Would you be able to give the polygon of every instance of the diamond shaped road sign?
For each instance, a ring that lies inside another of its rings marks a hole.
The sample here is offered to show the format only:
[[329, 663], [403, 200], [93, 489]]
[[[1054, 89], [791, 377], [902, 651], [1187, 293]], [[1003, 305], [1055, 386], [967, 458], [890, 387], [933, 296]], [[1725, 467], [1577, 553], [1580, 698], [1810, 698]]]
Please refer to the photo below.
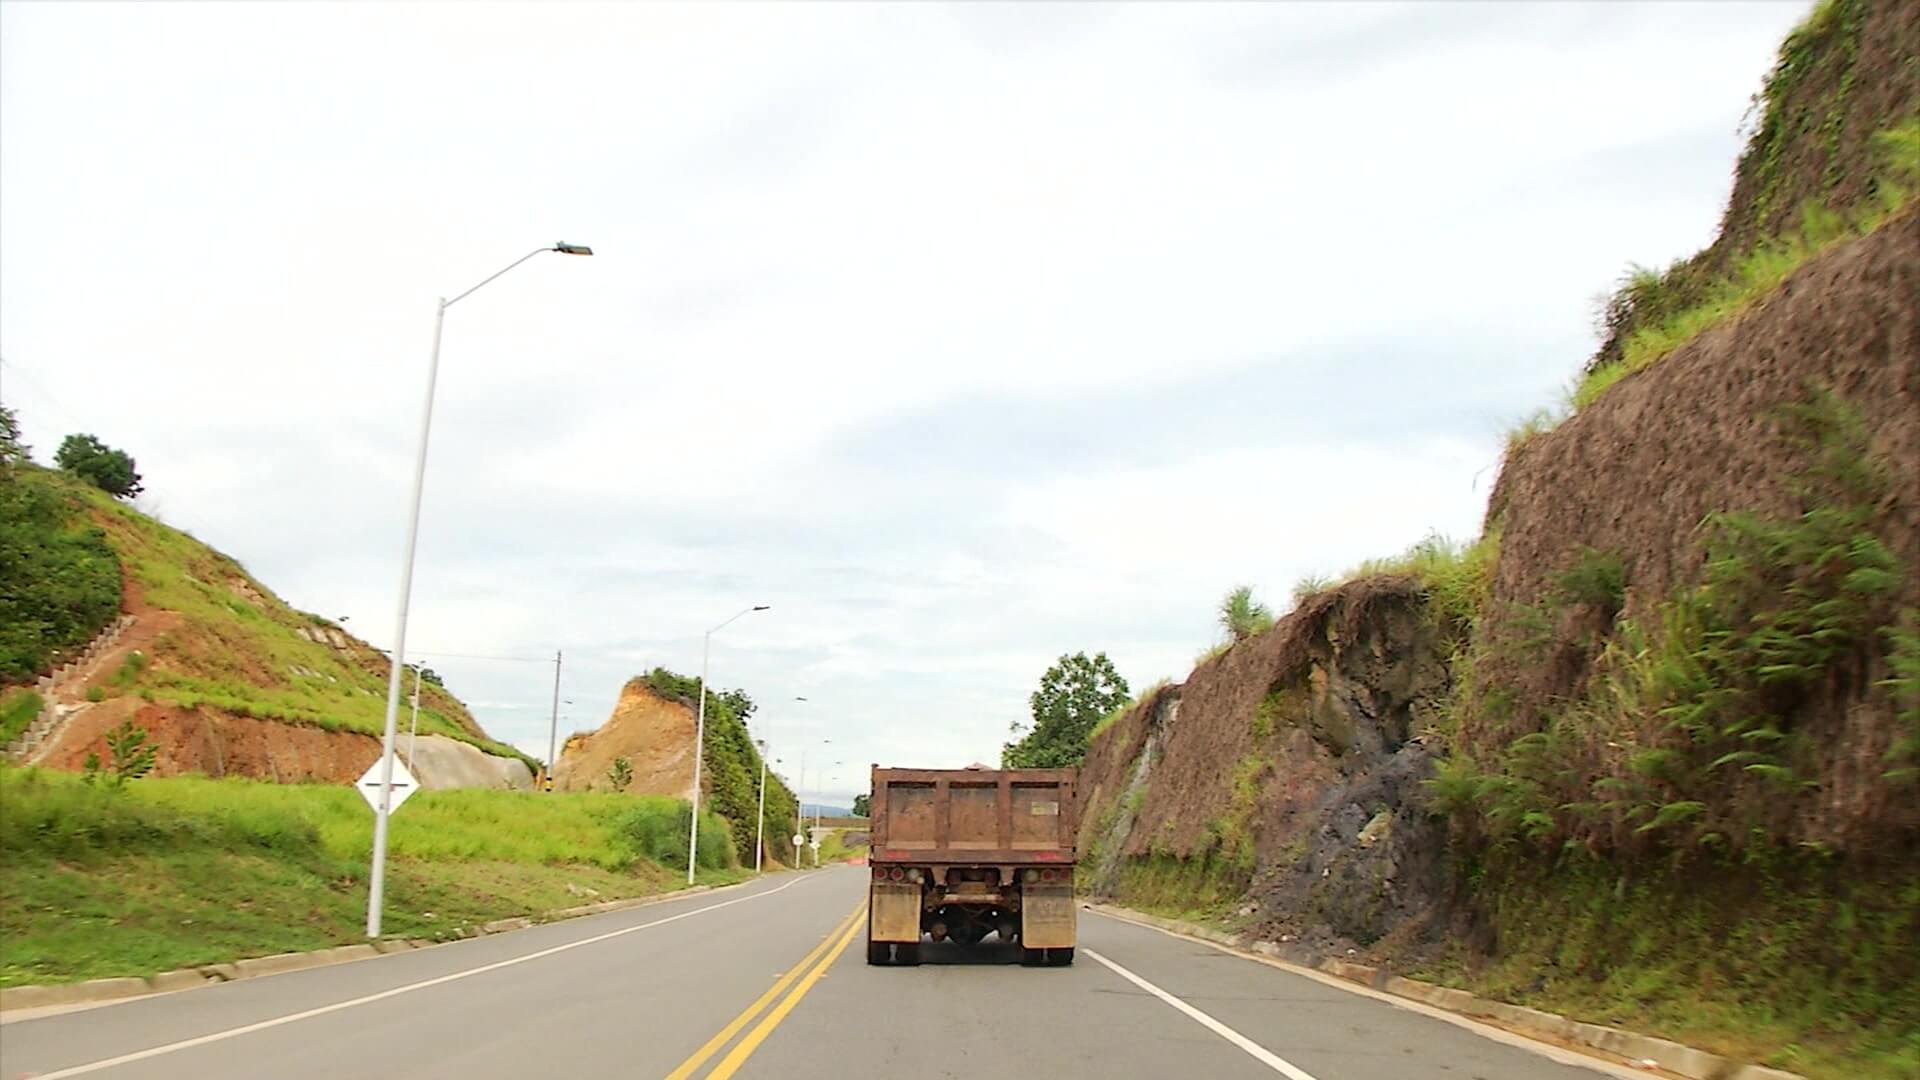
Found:
[[[390, 794], [389, 813], [397, 810], [402, 804], [420, 786], [403, 762], [396, 757], [393, 763], [392, 785]], [[356, 787], [371, 807], [378, 813], [381, 790], [382, 759], [377, 759], [356, 783]]]

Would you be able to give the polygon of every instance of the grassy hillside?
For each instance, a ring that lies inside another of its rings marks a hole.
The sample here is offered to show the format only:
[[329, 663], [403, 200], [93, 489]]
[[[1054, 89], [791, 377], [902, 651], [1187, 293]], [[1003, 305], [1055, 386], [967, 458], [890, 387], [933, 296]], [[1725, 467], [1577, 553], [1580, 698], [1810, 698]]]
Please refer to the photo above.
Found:
[[[0, 767], [0, 986], [130, 975], [363, 940], [371, 815], [358, 793], [346, 787], [182, 778], [134, 780], [119, 788], [90, 785], [70, 774]], [[418, 793], [393, 817], [385, 929], [393, 936], [434, 936], [484, 921], [677, 888], [684, 884], [687, 808], [684, 801], [645, 797], [455, 790]], [[703, 812], [700, 880], [714, 884], [738, 877], [726, 822]]]
[[1735, 182], [1714, 243], [1699, 253], [1662, 270], [1633, 266], [1603, 311], [1604, 341], [1588, 365], [1589, 374], [1622, 364], [1640, 364], [1703, 325], [1702, 318], [1729, 313], [1738, 294], [1772, 286], [1796, 262], [1850, 228], [1857, 230], [1910, 196], [1920, 181], [1914, 170], [1915, 126], [1920, 110], [1920, 8], [1893, 0], [1822, 0], [1782, 44], [1775, 65], [1754, 101], [1753, 129], [1735, 170]]
[[[92, 527], [86, 500], [56, 474], [10, 460], [0, 465], [0, 684], [29, 682], [81, 648], [121, 611], [121, 574], [117, 556], [100, 530]], [[0, 726], [0, 745], [18, 734]]]
[[[30, 481], [77, 507], [126, 571], [129, 610], [179, 613], [141, 662], [123, 669], [102, 691], [106, 697], [129, 695], [184, 708], [208, 707], [239, 715], [325, 729], [382, 733], [389, 664], [383, 654], [344, 633], [329, 620], [293, 609], [247, 573], [238, 561], [72, 477], [28, 466]], [[420, 731], [461, 739], [496, 754], [521, 758], [537, 770], [538, 764], [512, 748], [489, 739], [461, 702], [443, 687], [427, 683], [421, 694]], [[345, 648], [314, 637], [338, 634]]]

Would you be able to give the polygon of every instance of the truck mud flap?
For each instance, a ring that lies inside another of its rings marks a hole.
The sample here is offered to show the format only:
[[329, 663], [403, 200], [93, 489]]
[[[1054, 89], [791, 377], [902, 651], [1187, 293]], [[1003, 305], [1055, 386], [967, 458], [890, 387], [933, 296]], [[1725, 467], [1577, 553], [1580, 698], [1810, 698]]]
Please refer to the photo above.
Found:
[[874, 882], [872, 889], [868, 937], [871, 942], [887, 942], [918, 943], [921, 936], [921, 890], [918, 884]]
[[1068, 885], [1026, 885], [1022, 891], [1021, 916], [1021, 946], [1030, 949], [1069, 948], [1075, 946], [1077, 933], [1076, 914], [1072, 886]]

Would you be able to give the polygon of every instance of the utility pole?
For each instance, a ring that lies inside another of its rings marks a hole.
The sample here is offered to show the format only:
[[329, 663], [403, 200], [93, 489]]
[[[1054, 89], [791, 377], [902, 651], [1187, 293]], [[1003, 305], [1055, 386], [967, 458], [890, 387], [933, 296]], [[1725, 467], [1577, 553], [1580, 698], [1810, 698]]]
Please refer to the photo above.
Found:
[[562, 653], [557, 649], [554, 660], [555, 671], [550, 726], [550, 741], [549, 756], [546, 771], [545, 790], [551, 793], [554, 789], [554, 774], [557, 767], [557, 725], [562, 663]]

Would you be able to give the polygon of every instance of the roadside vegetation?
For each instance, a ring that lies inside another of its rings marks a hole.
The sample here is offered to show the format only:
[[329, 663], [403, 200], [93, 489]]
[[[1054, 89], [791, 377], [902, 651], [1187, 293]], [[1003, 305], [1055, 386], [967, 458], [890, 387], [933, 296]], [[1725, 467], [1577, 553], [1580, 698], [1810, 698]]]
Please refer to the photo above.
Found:
[[1014, 722], [1010, 732], [1018, 738], [1002, 747], [1003, 768], [1042, 768], [1076, 766], [1083, 760], [1093, 731], [1105, 719], [1132, 702], [1127, 683], [1103, 651], [1091, 657], [1083, 652], [1062, 657], [1042, 675], [1039, 687], [1030, 697], [1031, 725]]
[[[0, 986], [131, 975], [358, 941], [363, 935], [372, 816], [357, 791], [347, 787], [182, 778], [89, 781], [78, 775], [0, 766], [0, 904], [7, 932], [0, 936]], [[437, 937], [490, 920], [672, 890], [684, 884], [688, 806], [682, 801], [659, 797], [451, 790], [419, 792], [392, 819], [386, 928], [392, 936]], [[742, 877], [724, 820], [702, 813], [700, 882], [725, 883]]]
[[62, 656], [77, 651], [117, 615], [121, 599], [120, 565], [103, 532], [90, 526], [82, 502], [57, 475], [33, 465], [19, 441], [14, 414], [0, 408], [0, 581], [6, 584], [0, 591], [0, 684], [27, 682], [56, 666]]

